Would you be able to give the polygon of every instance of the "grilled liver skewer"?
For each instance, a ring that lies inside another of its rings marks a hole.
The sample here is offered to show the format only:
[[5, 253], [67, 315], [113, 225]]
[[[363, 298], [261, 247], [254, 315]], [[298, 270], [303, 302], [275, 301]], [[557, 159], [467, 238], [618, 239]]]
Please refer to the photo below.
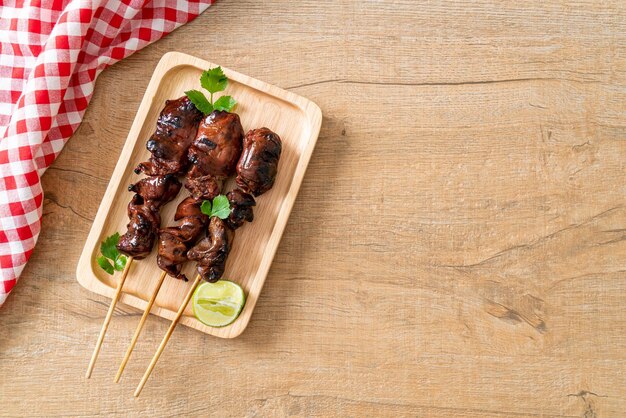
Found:
[[128, 188], [136, 193], [129, 204], [128, 211], [130, 220], [127, 231], [120, 239], [118, 246], [119, 251], [129, 256], [128, 260], [116, 289], [102, 327], [86, 373], [88, 379], [91, 375], [115, 307], [134, 259], [141, 259], [146, 257], [153, 247], [160, 221], [159, 208], [174, 198], [182, 186], [174, 176], [185, 170], [188, 165], [187, 150], [196, 134], [202, 114], [187, 97], [183, 95], [180, 99], [166, 101], [157, 121], [156, 131], [147, 142], [146, 147], [152, 153], [149, 161], [139, 165], [135, 171], [137, 173], [142, 172], [152, 177], [142, 180]]
[[[208, 236], [187, 253], [191, 256], [205, 254], [208, 258], [198, 262], [198, 273], [158, 348], [134, 393], [135, 397], [139, 396], [158, 360], [170, 338], [192, 296], [203, 277], [203, 272], [211, 281], [216, 275], [218, 280], [223, 272], [223, 265], [232, 245], [232, 236], [235, 231], [228, 226], [240, 227], [244, 221], [253, 219], [252, 208], [254, 200], [251, 196], [244, 196], [239, 193], [250, 192], [258, 196], [264, 193], [272, 187], [274, 183], [282, 146], [280, 137], [265, 127], [247, 133], [244, 148], [236, 168], [237, 172], [237, 183], [244, 191], [233, 191], [229, 193], [229, 201], [236, 204], [226, 222], [214, 217], [209, 224]], [[207, 252], [203, 251], [206, 246]]]
[[166, 274], [187, 281], [185, 275], [180, 273], [183, 263], [187, 261], [186, 254], [189, 247], [195, 243], [204, 230], [204, 228], [208, 222], [208, 217], [201, 212], [200, 207], [203, 202], [190, 196], [179, 203], [174, 217], [175, 221], [181, 221], [179, 226], [165, 228], [159, 231], [159, 237], [157, 261], [158, 266], [163, 270], [156, 285], [140, 320], [115, 377], [115, 383], [119, 381], [133, 350], [165, 278]]
[[[209, 222], [208, 217], [201, 212], [200, 207], [203, 200], [213, 200], [220, 192], [224, 179], [235, 173], [235, 167], [242, 150], [243, 131], [238, 114], [220, 111], [215, 111], [203, 118], [194, 138], [184, 143], [189, 147], [184, 157], [178, 157], [182, 162], [177, 167], [187, 167], [191, 165], [186, 177], [186, 187], [192, 195], [180, 203], [175, 214], [175, 221], [180, 221], [180, 225], [159, 230], [157, 264], [163, 271], [142, 316], [116, 375], [114, 382], [118, 382], [129, 359], [149, 313], [162, 285], [166, 274], [187, 281], [185, 275], [181, 273], [182, 266], [188, 260], [187, 253], [190, 247], [195, 244]], [[148, 163], [141, 163], [136, 170], [150, 173], [159, 172], [160, 168], [171, 166], [159, 163], [154, 154]], [[148, 148], [161, 149], [149, 141]]]
[[237, 176], [236, 180], [237, 184], [243, 191], [237, 189], [229, 192], [228, 197], [233, 209], [229, 217], [225, 222], [220, 220], [212, 219], [205, 239], [188, 251], [188, 258], [197, 262], [198, 273], [205, 281], [214, 282], [221, 278], [224, 271], [226, 259], [231, 248], [235, 229], [243, 224], [244, 220], [253, 221], [252, 207], [256, 204], [251, 194], [259, 196], [272, 188], [276, 177], [278, 163], [282, 149], [282, 144], [279, 136], [267, 128], [261, 128], [248, 131], [243, 141], [243, 150], [236, 166]]

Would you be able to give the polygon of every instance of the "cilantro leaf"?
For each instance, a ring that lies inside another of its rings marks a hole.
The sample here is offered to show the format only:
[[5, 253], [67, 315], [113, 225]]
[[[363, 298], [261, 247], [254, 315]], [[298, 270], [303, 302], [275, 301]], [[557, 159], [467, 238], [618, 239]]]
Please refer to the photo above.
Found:
[[100, 250], [102, 254], [96, 258], [98, 264], [106, 273], [113, 275], [115, 270], [122, 271], [127, 263], [127, 257], [120, 254], [116, 246], [120, 239], [120, 234], [116, 232], [112, 235], [104, 239], [101, 243]]
[[196, 107], [199, 110], [205, 114], [210, 114], [213, 110], [213, 105], [207, 99], [201, 91], [195, 90], [191, 90], [184, 92], [187, 96], [192, 102]]
[[221, 97], [215, 101], [214, 105], [214, 109], [217, 110], [230, 112], [235, 106], [238, 103], [230, 96], [223, 96]]
[[114, 273], [114, 268], [106, 257], [102, 256], [97, 256], [97, 261], [100, 267], [106, 272], [111, 275], [115, 274]]
[[127, 262], [127, 258], [124, 255], [118, 254], [117, 258], [115, 259], [114, 266], [115, 270], [120, 271], [122, 271], [125, 267]]
[[224, 195], [219, 195], [214, 198], [212, 203], [208, 200], [203, 201], [201, 208], [202, 213], [210, 217], [218, 217], [221, 219], [225, 219], [229, 216], [231, 211], [229, 199]]
[[214, 198], [213, 203], [212, 211], [211, 212], [211, 216], [215, 216], [221, 219], [226, 219], [230, 214], [230, 203], [225, 195], [219, 195]]
[[218, 67], [204, 71], [201, 76], [200, 79], [201, 86], [212, 94], [221, 91], [225, 90], [228, 83], [228, 79], [223, 72], [223, 71], [219, 65]]
[[105, 239], [101, 244], [100, 250], [103, 256], [111, 260], [115, 260], [118, 254], [118, 250], [117, 250], [116, 246], [119, 241], [120, 237], [119, 233], [116, 233]]
[[212, 206], [210, 201], [208, 200], [204, 200], [201, 206], [201, 212], [206, 215], [209, 216], [211, 216], [211, 212]]

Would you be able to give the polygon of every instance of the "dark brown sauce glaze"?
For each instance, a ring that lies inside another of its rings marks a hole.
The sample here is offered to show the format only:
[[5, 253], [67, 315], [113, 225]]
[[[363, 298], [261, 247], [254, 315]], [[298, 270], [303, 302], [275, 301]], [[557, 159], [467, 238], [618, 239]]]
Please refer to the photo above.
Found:
[[181, 221], [178, 226], [161, 229], [159, 233], [159, 237], [157, 261], [158, 266], [165, 271], [171, 276], [186, 281], [187, 279], [181, 272], [182, 266], [187, 260], [187, 252], [190, 246], [194, 244], [203, 233], [208, 222], [208, 217], [201, 212], [201, 207], [202, 201], [189, 196], [179, 204], [174, 217], [175, 221]]
[[129, 222], [127, 226], [127, 232], [121, 236], [117, 246], [118, 250], [124, 254], [139, 259], [145, 258], [151, 251], [160, 226], [160, 210], [162, 206], [175, 198], [181, 188], [181, 184], [174, 175], [147, 177], [128, 188], [135, 193], [128, 206], [128, 212]]
[[142, 172], [147, 175], [180, 174], [186, 171], [188, 164], [188, 149], [196, 135], [200, 121], [203, 115], [186, 96], [173, 100], [167, 100], [164, 107], [159, 116], [155, 132], [146, 143], [146, 147], [151, 154], [149, 161], [141, 163], [135, 170], [136, 173]]
[[252, 222], [254, 218], [253, 208], [256, 204], [253, 196], [238, 189], [235, 189], [226, 194], [229, 201], [231, 209], [230, 215], [225, 221], [228, 227], [234, 230], [240, 227], [246, 222]]
[[237, 174], [236, 182], [241, 189], [258, 197], [273, 187], [277, 171], [278, 164], [282, 149], [282, 144], [279, 136], [267, 128], [261, 128], [249, 131], [245, 136], [243, 143], [243, 151], [236, 168]]
[[187, 175], [186, 187], [196, 198], [213, 199], [218, 193], [223, 179], [235, 173], [235, 168], [242, 151], [243, 131], [238, 114], [221, 111], [214, 111], [203, 119], [199, 127], [197, 135], [190, 147], [188, 153], [188, 158], [193, 166]]
[[146, 177], [136, 183], [129, 186], [128, 190], [137, 194], [147, 201], [157, 201], [166, 203], [174, 199], [180, 191], [181, 184], [174, 175], [169, 174], [167, 175]]
[[223, 220], [217, 217], [213, 217], [210, 221], [208, 229], [207, 236], [203, 239], [195, 246], [188, 251], [187, 256], [189, 260], [197, 261], [197, 270], [199, 275], [205, 280], [209, 282], [216, 282], [223, 276], [225, 268], [226, 261], [231, 248], [234, 236], [234, 232], [226, 224]]

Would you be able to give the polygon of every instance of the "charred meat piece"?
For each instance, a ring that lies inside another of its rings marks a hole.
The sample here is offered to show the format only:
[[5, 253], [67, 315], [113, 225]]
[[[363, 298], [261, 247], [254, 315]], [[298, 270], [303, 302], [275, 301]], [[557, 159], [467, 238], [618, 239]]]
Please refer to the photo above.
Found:
[[188, 197], [180, 202], [177, 208], [174, 216], [174, 220], [178, 221], [184, 218], [195, 217], [197, 216], [202, 217], [207, 217], [201, 212], [201, 207], [202, 201], [198, 201], [197, 199], [193, 199], [193, 197]]
[[157, 264], [164, 271], [171, 276], [177, 278], [187, 281], [187, 279], [181, 272], [182, 266], [187, 260], [186, 254], [188, 249], [184, 242], [177, 237], [175, 232], [173, 233], [167, 230], [162, 230], [159, 234]]
[[259, 196], [273, 187], [277, 171], [277, 168], [282, 149], [281, 140], [279, 136], [267, 128], [260, 128], [248, 132], [244, 139], [243, 152], [237, 166], [237, 175], [236, 182], [239, 187], [255, 196]]
[[171, 174], [160, 176], [153, 176], [144, 178], [136, 183], [129, 186], [129, 191], [135, 192], [145, 200], [152, 201], [160, 201], [169, 202], [175, 197], [176, 197], [181, 188], [181, 184], [175, 176]]
[[197, 166], [193, 166], [188, 173], [185, 186], [196, 199], [212, 200], [218, 195], [220, 194], [222, 182], [222, 179], [209, 175], [200, 175]]
[[137, 167], [133, 171], [137, 174], [142, 173], [149, 176], [154, 176], [170, 174], [176, 174], [181, 170], [180, 165], [176, 162], [171, 162], [173, 161], [155, 159], [152, 155], [148, 161], [139, 163]]
[[241, 154], [243, 137], [244, 132], [238, 114], [222, 111], [214, 111], [205, 117], [200, 124], [197, 135], [190, 147], [188, 153], [188, 160], [196, 167], [195, 176], [210, 175], [217, 177], [227, 177], [235, 173], [235, 168]]
[[221, 278], [224, 272], [226, 260], [231, 248], [234, 232], [228, 227], [224, 221], [217, 217], [212, 217], [208, 228], [207, 237], [202, 240], [195, 246], [188, 251], [187, 256], [189, 260], [197, 261], [197, 271], [203, 279], [209, 282], [216, 282]]
[[160, 223], [159, 207], [151, 202], [144, 200], [140, 195], [135, 194], [128, 206], [128, 213], [130, 221], [127, 226], [127, 232], [121, 236], [117, 246], [118, 250], [124, 254], [139, 259], [145, 258], [151, 252]]
[[145, 258], [152, 250], [160, 225], [160, 208], [176, 197], [181, 187], [180, 183], [175, 176], [171, 175], [149, 177], [141, 180], [135, 184], [130, 186], [128, 190], [136, 192], [129, 204], [128, 209], [129, 222], [127, 226], [127, 232], [120, 238], [117, 247], [120, 252], [138, 259]]
[[201, 212], [202, 200], [197, 200], [192, 197], [188, 197], [179, 204], [176, 211], [174, 219], [181, 222], [179, 226], [160, 229], [158, 249], [157, 262], [159, 267], [173, 277], [185, 280], [187, 279], [181, 272], [182, 266], [187, 260], [187, 251], [198, 239], [205, 229], [208, 222], [208, 217]]
[[167, 100], [164, 107], [159, 116], [155, 133], [147, 141], [146, 146], [152, 155], [148, 162], [141, 163], [135, 170], [136, 173], [142, 172], [148, 175], [158, 175], [183, 173], [188, 165], [188, 148], [196, 135], [199, 123], [203, 115], [187, 97], [187, 95], [175, 100]]
[[253, 196], [238, 189], [234, 189], [226, 195], [229, 201], [231, 209], [230, 215], [225, 221], [228, 227], [235, 230], [241, 226], [246, 222], [252, 222], [254, 218], [253, 208], [256, 204]]

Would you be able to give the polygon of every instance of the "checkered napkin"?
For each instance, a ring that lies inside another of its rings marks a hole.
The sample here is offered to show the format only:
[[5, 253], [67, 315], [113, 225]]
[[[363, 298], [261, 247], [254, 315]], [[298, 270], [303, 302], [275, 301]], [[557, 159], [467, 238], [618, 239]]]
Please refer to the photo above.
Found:
[[33, 251], [41, 225], [43, 195], [40, 177], [59, 154], [65, 143], [78, 127], [92, 95], [96, 78], [102, 70], [192, 20], [210, 5], [211, 0], [0, 0], [0, 307], [4, 303]]

